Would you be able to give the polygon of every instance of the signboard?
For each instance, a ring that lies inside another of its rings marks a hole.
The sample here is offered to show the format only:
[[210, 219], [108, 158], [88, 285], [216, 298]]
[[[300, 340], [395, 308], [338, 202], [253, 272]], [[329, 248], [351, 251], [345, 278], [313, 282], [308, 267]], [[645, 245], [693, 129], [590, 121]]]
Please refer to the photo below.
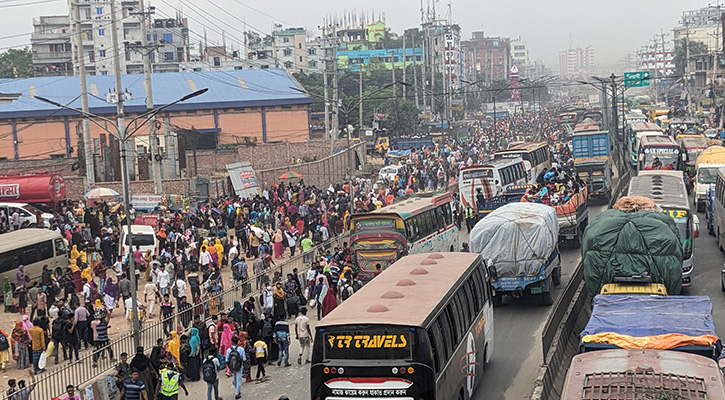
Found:
[[134, 209], [144, 211], [150, 211], [164, 204], [165, 202], [163, 195], [131, 195], [131, 203]]
[[374, 332], [367, 331], [363, 332], [349, 332], [337, 334], [325, 334], [324, 342], [325, 344], [325, 359], [371, 359], [380, 360], [409, 359], [411, 352], [411, 341], [410, 332]]
[[355, 231], [366, 230], [383, 230], [387, 229], [389, 230], [396, 229], [395, 220], [391, 219], [363, 219], [355, 222]]
[[260, 193], [255, 172], [250, 163], [248, 162], [240, 162], [242, 163], [227, 164], [226, 166], [228, 173], [236, 194], [242, 198], [251, 198]]
[[649, 71], [641, 71], [637, 72], [624, 72], [624, 82], [625, 88], [636, 87], [643, 87], [650, 86], [650, 75]]
[[146, 214], [141, 216], [141, 225], [153, 226], [155, 228], [153, 229], [158, 229], [158, 225], [159, 217], [157, 214]]

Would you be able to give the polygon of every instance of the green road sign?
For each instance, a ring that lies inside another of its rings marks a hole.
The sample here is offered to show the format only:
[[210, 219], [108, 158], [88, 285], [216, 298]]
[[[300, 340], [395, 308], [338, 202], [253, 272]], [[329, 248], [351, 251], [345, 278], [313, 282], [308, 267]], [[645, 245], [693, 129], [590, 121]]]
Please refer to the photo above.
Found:
[[624, 84], [626, 88], [635, 87], [641, 87], [650, 86], [650, 75], [649, 71], [642, 71], [638, 72], [624, 72]]

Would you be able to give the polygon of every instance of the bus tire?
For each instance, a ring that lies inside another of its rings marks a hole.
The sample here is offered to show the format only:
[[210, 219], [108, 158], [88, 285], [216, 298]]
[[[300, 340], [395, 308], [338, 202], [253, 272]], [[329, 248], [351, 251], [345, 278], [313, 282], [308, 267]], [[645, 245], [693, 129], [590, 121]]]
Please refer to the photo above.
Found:
[[555, 268], [552, 274], [552, 281], [554, 286], [559, 286], [561, 283], [561, 269], [562, 268], [558, 267], [556, 268]]
[[465, 397], [463, 388], [461, 388], [459, 392], [458, 399], [459, 400], [465, 400]]
[[503, 295], [501, 294], [497, 294], [499, 295], [492, 296], [492, 303], [494, 307], [498, 307], [502, 306]]
[[717, 235], [718, 245], [718, 247], [721, 252], [725, 252], [725, 248], [724, 250], [723, 247], [721, 243], [720, 232], [718, 227]]

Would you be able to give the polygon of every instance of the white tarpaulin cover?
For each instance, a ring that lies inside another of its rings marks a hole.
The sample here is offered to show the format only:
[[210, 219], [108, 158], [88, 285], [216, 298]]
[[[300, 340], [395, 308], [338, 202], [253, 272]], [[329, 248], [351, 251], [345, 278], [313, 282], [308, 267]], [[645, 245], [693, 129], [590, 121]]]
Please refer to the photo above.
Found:
[[507, 204], [495, 210], [477, 223], [470, 234], [470, 248], [472, 252], [480, 253], [489, 266], [494, 265], [499, 276], [517, 276], [536, 275], [540, 270], [541, 266], [549, 257], [557, 244], [559, 232], [559, 226], [556, 213], [553, 208], [543, 204], [522, 202]]

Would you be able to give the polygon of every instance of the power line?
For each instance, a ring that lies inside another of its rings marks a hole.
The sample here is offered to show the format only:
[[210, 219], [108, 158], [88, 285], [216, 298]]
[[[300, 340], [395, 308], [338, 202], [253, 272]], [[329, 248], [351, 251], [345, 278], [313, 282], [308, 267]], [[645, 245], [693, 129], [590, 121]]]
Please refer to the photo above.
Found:
[[0, 8], [10, 8], [14, 7], [25, 6], [41, 4], [49, 3], [59, 1], [57, 0], [38, 0], [40, 1], [28, 2], [30, 3], [10, 4], [0, 5]]

